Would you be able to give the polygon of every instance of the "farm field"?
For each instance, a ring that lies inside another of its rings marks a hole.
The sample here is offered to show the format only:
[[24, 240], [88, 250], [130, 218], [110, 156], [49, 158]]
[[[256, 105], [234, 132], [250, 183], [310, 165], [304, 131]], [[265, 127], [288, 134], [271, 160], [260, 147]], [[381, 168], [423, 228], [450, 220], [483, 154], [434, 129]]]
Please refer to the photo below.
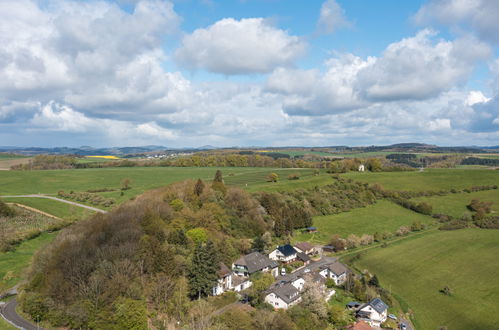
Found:
[[[115, 198], [117, 205], [148, 190], [183, 180], [200, 178], [209, 181], [213, 178], [217, 168], [151, 167], [131, 167], [129, 168], [109, 168], [27, 171], [0, 171], [0, 195], [43, 194], [56, 195], [59, 190], [83, 192], [89, 190], [107, 188], [114, 189], [114, 191], [97, 193], [105, 198]], [[263, 190], [285, 190], [308, 185], [313, 186], [325, 183], [326, 174], [322, 177], [313, 176], [313, 169], [284, 169], [262, 168], [237, 168], [227, 167], [221, 169], [226, 185], [244, 188], [250, 191]], [[125, 191], [122, 196], [120, 190], [121, 182], [127, 177], [131, 180], [130, 189]], [[280, 180], [276, 183], [265, 182], [269, 173], [278, 173]], [[57, 205], [39, 201], [29, 201], [47, 209]], [[60, 203], [62, 209], [54, 211], [67, 215], [70, 211], [65, 204]], [[287, 175], [297, 173], [303, 177], [298, 180], [288, 180]], [[15, 200], [21, 203], [21, 200]]]
[[32, 158], [28, 158], [18, 157], [17, 158], [13, 158], [9, 159], [5, 158], [4, 159], [0, 158], [0, 170], [10, 170], [11, 166], [22, 164], [28, 164], [31, 159]]
[[357, 181], [369, 183], [379, 183], [386, 189], [402, 191], [430, 191], [448, 190], [453, 188], [460, 189], [481, 185], [488, 185], [499, 184], [499, 171], [495, 170], [474, 170], [452, 169], [427, 169], [423, 172], [416, 171], [408, 172], [352, 172], [341, 175], [345, 178], [350, 178]]
[[[417, 329], [436, 329], [441, 326], [445, 326], [449, 329], [499, 329], [499, 314], [491, 312], [490, 306], [495, 306], [499, 293], [499, 282], [496, 278], [499, 274], [499, 262], [497, 257], [499, 253], [498, 230], [470, 229], [452, 231], [435, 231], [410, 239], [399, 241], [385, 248], [376, 248], [366, 251], [359, 260], [354, 263], [359, 270], [366, 269], [377, 275], [382, 286], [392, 291], [404, 300], [415, 314]], [[448, 285], [454, 293], [450, 296], [446, 296], [438, 291]]]
[[478, 192], [466, 193], [451, 194], [443, 196], [437, 196], [414, 198], [413, 201], [429, 203], [433, 208], [433, 213], [450, 215], [454, 217], [460, 217], [467, 212], [471, 212], [467, 209], [466, 205], [470, 204], [471, 200], [476, 199], [481, 200], [479, 201], [493, 202], [492, 207], [492, 212], [495, 213], [499, 212], [499, 189], [482, 191]]
[[44, 246], [54, 239], [57, 233], [44, 233], [33, 239], [23, 242], [17, 246], [15, 250], [10, 252], [0, 252], [0, 290], [10, 288], [20, 281], [25, 270], [29, 265], [34, 254], [38, 249]]
[[16, 203], [28, 206], [39, 210], [58, 217], [70, 220], [73, 220], [77, 218], [84, 218], [94, 213], [89, 210], [76, 206], [60, 202], [53, 200], [42, 198], [2, 198], [3, 201], [9, 203]]
[[317, 216], [313, 218], [313, 226], [317, 227], [317, 233], [302, 233], [297, 231], [293, 239], [296, 241], [309, 241], [314, 243], [327, 244], [333, 235], [337, 234], [345, 238], [350, 234], [354, 234], [358, 236], [365, 234], [373, 234], [376, 232], [383, 232], [387, 231], [393, 233], [401, 226], [409, 226], [415, 221], [419, 221], [422, 223], [430, 223], [434, 221], [431, 217], [420, 214], [406, 209], [396, 204], [386, 200], [381, 200], [375, 204], [362, 208], [354, 209], [348, 212], [333, 215]]
[[333, 154], [328, 152], [315, 151], [305, 150], [276, 150], [275, 152], [281, 153], [283, 154], [287, 154], [292, 157], [308, 155], [325, 156], [333, 156]]
[[[49, 194], [55, 194], [60, 190], [86, 191], [91, 189], [108, 188], [120, 189], [123, 178], [131, 179], [131, 186], [136, 195], [146, 190], [187, 179], [198, 179], [211, 180], [218, 168], [190, 168], [158, 167], [131, 167], [129, 168], [109, 168], [29, 171], [10, 171], [0, 172], [0, 194], [30, 194], [34, 193]], [[226, 180], [231, 173], [235, 176], [249, 172], [261, 177], [266, 177], [267, 173], [283, 171], [280, 169], [258, 168], [221, 168]], [[255, 180], [251, 174], [246, 180]]]

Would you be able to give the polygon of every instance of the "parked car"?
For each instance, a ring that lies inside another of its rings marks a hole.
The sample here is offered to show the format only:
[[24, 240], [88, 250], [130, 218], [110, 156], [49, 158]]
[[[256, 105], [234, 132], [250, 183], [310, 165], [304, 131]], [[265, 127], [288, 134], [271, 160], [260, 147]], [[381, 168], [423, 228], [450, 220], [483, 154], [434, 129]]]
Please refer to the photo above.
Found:
[[239, 301], [244, 304], [247, 304], [249, 301], [249, 296], [246, 294], [245, 293]]
[[397, 320], [398, 319], [397, 316], [396, 316], [393, 314], [389, 314], [388, 317], [389, 318], [393, 320]]
[[404, 323], [400, 323], [399, 328], [402, 330], [406, 330], [407, 329], [407, 325]]
[[280, 271], [281, 276], [285, 276], [286, 274], [286, 270], [283, 266], [283, 268], [281, 268], [281, 273]]

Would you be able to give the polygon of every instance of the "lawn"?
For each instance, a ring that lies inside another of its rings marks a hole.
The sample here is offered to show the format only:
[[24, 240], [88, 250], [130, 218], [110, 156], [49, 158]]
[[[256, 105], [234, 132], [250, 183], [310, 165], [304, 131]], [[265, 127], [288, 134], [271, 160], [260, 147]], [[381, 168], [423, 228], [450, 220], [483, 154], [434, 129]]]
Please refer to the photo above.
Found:
[[1, 316], [0, 319], [0, 330], [17, 330], [17, 328], [13, 326], [2, 318]]
[[94, 212], [80, 207], [53, 200], [42, 198], [2, 198], [3, 201], [9, 203], [16, 203], [25, 205], [42, 211], [55, 216], [66, 219], [71, 220], [84, 218], [94, 213]]
[[313, 218], [313, 225], [319, 230], [315, 233], [302, 233], [297, 231], [294, 237], [294, 241], [308, 241], [316, 243], [327, 244], [333, 234], [337, 234], [343, 237], [353, 234], [359, 236], [363, 234], [373, 234], [376, 232], [383, 232], [387, 231], [393, 233], [401, 226], [409, 226], [415, 221], [419, 221], [423, 223], [430, 223], [434, 221], [431, 217], [420, 214], [406, 209], [389, 201], [382, 200], [374, 204], [366, 207], [354, 209], [348, 212], [333, 215], [319, 216]]
[[40, 248], [44, 246], [54, 239], [57, 233], [44, 233], [36, 238], [24, 242], [17, 246], [15, 250], [11, 252], [0, 253], [0, 290], [11, 288], [20, 281], [26, 268], [28, 267], [35, 252]]
[[406, 172], [350, 172], [342, 175], [343, 177], [352, 179], [357, 181], [371, 183], [378, 183], [387, 189], [402, 191], [430, 191], [449, 190], [453, 188], [461, 189], [479, 185], [488, 185], [499, 184], [499, 171], [495, 170], [476, 170], [454, 169], [427, 169], [423, 172], [416, 171]]
[[499, 213], [499, 188], [494, 190], [490, 190], [477, 192], [452, 194], [441, 196], [424, 197], [412, 199], [414, 201], [423, 201], [428, 203], [433, 206], [433, 213], [450, 215], [456, 217], [461, 217], [464, 213], [469, 212], [466, 205], [470, 204], [471, 200], [476, 199], [482, 201], [493, 202], [492, 208], [492, 212]]
[[[390, 245], [386, 248], [375, 248], [365, 252], [355, 266], [360, 269], [367, 269], [378, 276], [382, 286], [392, 291], [404, 300], [415, 313], [417, 329], [436, 329], [440, 326], [445, 326], [449, 329], [499, 329], [499, 314], [493, 312], [499, 295], [499, 258], [499, 230], [465, 229], [453, 231], [434, 231], [412, 239], [402, 240]], [[450, 296], [446, 296], [438, 291], [448, 285], [454, 293]]]

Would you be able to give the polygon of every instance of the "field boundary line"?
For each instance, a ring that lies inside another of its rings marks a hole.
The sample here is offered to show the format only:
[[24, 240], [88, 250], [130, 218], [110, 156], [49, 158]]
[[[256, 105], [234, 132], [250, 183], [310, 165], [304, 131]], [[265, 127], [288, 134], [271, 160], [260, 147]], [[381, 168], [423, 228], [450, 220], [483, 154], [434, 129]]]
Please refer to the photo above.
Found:
[[40, 210], [23, 204], [12, 202], [7, 202], [7, 204], [16, 206], [31, 211], [38, 213], [45, 216], [53, 218], [57, 220], [64, 220], [64, 219]]

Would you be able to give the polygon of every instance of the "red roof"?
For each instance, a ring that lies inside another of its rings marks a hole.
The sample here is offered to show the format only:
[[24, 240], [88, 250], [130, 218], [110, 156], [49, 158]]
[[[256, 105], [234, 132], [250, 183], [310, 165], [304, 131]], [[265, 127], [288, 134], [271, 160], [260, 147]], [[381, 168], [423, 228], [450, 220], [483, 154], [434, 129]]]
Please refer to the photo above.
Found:
[[359, 321], [354, 324], [347, 327], [347, 329], [352, 330], [371, 330], [372, 328], [369, 324], [363, 321]]

